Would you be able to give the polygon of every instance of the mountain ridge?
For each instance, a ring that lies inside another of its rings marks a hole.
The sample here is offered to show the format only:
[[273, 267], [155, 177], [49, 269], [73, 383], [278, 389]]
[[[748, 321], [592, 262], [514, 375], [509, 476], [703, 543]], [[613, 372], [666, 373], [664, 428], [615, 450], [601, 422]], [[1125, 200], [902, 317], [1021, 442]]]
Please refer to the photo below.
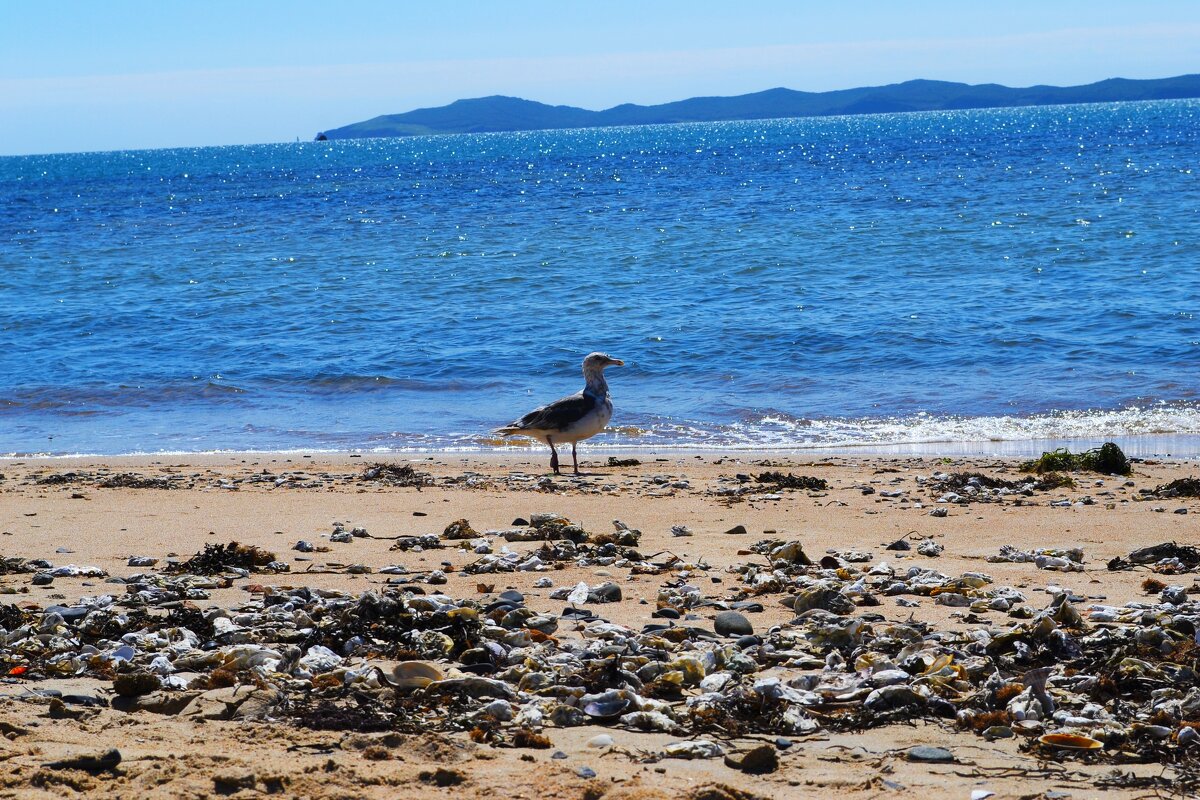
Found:
[[1111, 78], [1084, 85], [1064, 87], [1041, 85], [1015, 88], [993, 83], [975, 84], [919, 79], [893, 84], [818, 92], [808, 92], [779, 87], [736, 96], [703, 96], [649, 106], [625, 103], [597, 111], [500, 95], [457, 100], [447, 105], [385, 115], [320, 132], [317, 139], [339, 139], [601, 127], [628, 125], [723, 121], [1026, 106], [1061, 105], [1075, 103], [1200, 98], [1200, 73], [1157, 79]]

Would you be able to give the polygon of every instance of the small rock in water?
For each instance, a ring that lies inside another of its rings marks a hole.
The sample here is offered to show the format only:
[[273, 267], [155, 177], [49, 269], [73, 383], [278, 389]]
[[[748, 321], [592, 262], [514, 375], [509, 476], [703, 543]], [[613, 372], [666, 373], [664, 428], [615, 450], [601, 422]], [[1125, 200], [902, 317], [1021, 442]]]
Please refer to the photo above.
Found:
[[754, 634], [753, 627], [746, 617], [735, 611], [725, 611], [718, 614], [714, 620], [714, 631], [720, 635], [727, 636], [741, 636]]

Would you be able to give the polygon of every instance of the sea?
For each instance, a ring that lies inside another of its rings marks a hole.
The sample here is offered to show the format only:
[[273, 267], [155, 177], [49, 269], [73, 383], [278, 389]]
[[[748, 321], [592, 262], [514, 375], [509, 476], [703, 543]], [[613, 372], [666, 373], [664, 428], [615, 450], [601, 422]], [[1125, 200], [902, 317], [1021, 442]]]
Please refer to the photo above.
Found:
[[615, 409], [610, 429], [584, 445], [587, 451], [751, 450], [1014, 454], [1119, 441], [1134, 455], [1200, 455], [1200, 102], [1186, 100], [28, 156], [0, 158], [0, 456], [248, 451], [412, 452], [493, 450], [510, 446], [491, 430], [581, 386], [580, 361], [593, 350], [625, 360], [608, 371]]

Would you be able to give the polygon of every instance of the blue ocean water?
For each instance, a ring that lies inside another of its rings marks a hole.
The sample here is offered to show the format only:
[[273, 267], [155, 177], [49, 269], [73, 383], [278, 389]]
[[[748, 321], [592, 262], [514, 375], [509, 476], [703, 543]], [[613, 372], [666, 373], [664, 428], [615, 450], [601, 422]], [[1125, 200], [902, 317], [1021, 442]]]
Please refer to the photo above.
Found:
[[0, 158], [0, 454], [299, 449], [325, 450], [492, 447], [488, 430], [580, 386], [579, 362], [586, 352], [603, 349], [628, 363], [609, 372], [616, 408], [612, 429], [592, 445], [741, 447], [984, 442], [1200, 435], [1200, 102], [1171, 101], [1051, 107]]

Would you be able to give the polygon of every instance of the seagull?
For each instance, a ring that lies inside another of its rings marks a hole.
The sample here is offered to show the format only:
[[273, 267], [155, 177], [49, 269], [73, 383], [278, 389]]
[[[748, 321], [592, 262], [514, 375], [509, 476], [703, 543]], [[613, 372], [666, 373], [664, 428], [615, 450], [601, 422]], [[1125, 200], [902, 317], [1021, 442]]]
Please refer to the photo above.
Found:
[[583, 359], [582, 371], [586, 381], [584, 390], [536, 409], [510, 424], [494, 431], [503, 435], [525, 435], [544, 442], [550, 446], [552, 452], [551, 467], [555, 474], [560, 474], [556, 444], [571, 442], [574, 473], [579, 474], [576, 446], [578, 441], [588, 438], [602, 431], [611, 418], [613, 408], [603, 370], [609, 366], [624, 366], [624, 361], [594, 351]]

